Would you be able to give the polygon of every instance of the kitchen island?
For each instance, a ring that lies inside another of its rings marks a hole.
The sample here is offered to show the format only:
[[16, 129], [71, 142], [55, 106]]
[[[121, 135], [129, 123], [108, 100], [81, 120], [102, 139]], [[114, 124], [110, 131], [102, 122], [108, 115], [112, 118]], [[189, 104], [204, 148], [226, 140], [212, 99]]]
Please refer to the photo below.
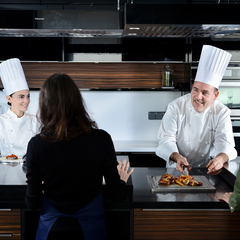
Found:
[[[240, 229], [239, 230], [240, 212], [230, 213], [228, 206], [225, 202], [219, 201], [218, 198], [225, 192], [233, 191], [233, 181], [239, 166], [240, 159], [227, 163], [220, 175], [216, 176], [208, 175], [206, 169], [193, 169], [190, 174], [193, 175], [204, 175], [217, 190], [213, 193], [166, 193], [152, 192], [146, 176], [148, 175], [159, 176], [167, 172], [175, 176], [180, 175], [175, 169], [157, 168], [136, 168], [128, 182], [129, 186], [133, 185], [133, 191], [132, 200], [119, 202], [115, 202], [105, 199], [107, 239], [139, 239], [205, 239], [239, 239]], [[26, 181], [25, 172], [22, 164], [4, 164], [0, 163], [0, 208], [2, 209], [0, 234], [11, 235], [12, 238], [7, 237], [6, 239], [27, 239], [27, 233], [29, 230], [27, 222], [31, 216], [31, 211], [27, 210], [24, 201], [24, 197], [26, 189]], [[11, 214], [13, 215], [7, 226], [5, 221], [8, 208]]]
[[[223, 193], [232, 191], [232, 186], [228, 183], [228, 178], [224, 179], [222, 175], [216, 176], [208, 175], [206, 169], [194, 169], [189, 173], [192, 175], [204, 175], [216, 189], [216, 193], [172, 193], [152, 192], [146, 179], [146, 175], [158, 176], [167, 173], [177, 176], [179, 175], [175, 169], [157, 168], [138, 168], [132, 176], [134, 189], [133, 199], [134, 217], [134, 239], [239, 239], [240, 229], [239, 231], [240, 216], [240, 212], [230, 213], [228, 205], [224, 202], [217, 200]], [[224, 167], [223, 171], [225, 176], [229, 176], [225, 173], [227, 170]]]

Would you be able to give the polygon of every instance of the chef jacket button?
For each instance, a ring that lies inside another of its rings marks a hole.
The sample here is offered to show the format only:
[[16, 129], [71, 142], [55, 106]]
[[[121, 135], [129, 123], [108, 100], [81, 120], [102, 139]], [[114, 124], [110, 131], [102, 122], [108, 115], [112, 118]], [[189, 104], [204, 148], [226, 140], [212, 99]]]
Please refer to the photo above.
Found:
[[201, 156], [204, 157], [204, 155]]
[[191, 126], [191, 123], [189, 123], [189, 126]]
[[200, 165], [199, 163], [198, 167], [202, 166]]
[[209, 142], [205, 142], [205, 144], [209, 144]]

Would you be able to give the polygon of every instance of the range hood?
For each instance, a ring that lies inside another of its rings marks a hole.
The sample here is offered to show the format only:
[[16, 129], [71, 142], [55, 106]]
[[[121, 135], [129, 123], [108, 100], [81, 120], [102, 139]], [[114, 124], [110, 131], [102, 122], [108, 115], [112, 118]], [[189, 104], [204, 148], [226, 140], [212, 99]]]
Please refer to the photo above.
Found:
[[58, 37], [99, 38], [118, 38], [123, 36], [123, 29], [120, 28], [119, 12], [111, 10], [100, 10], [102, 11], [93, 10], [89, 11], [81, 10], [58, 9], [54, 8], [55, 9], [31, 10], [0, 10], [0, 37]]
[[240, 4], [126, 4], [125, 15], [125, 26], [123, 36], [126, 37], [162, 37], [185, 38], [200, 38], [204, 37], [211, 38], [214, 40], [221, 39], [236, 40], [240, 40]]
[[0, 37], [62, 37], [85, 38], [126, 38], [131, 37], [154, 38], [211, 38], [214, 40], [226, 40], [231, 41], [233, 40], [240, 41], [240, 4], [133, 4], [129, 3], [119, 9], [112, 9], [104, 10], [102, 4], [100, 10], [93, 8], [93, 10], [77, 8], [78, 7], [67, 7], [61, 8], [57, 5], [46, 6], [42, 4], [32, 7], [29, 5], [17, 5], [10, 10], [5, 3], [4, 8], [0, 8]]
[[100, 38], [104, 38], [102, 37], [111, 38], [121, 38], [122, 36], [123, 30], [115, 29], [67, 29], [63, 28], [65, 29], [0, 29], [0, 37], [72, 37], [93, 38], [95, 37]]

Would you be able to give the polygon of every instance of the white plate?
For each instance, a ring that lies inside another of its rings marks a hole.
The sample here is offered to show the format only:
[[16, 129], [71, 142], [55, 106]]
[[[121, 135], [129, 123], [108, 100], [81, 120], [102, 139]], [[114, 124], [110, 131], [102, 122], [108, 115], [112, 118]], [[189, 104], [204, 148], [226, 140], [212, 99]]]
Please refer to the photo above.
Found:
[[11, 159], [10, 161], [10, 159], [6, 159], [6, 157], [2, 157], [1, 159], [0, 157], [0, 162], [11, 163], [15, 162], [16, 163], [20, 162], [22, 159], [23, 158], [19, 158], [15, 160]]
[[162, 87], [162, 89], [174, 89], [174, 87]]

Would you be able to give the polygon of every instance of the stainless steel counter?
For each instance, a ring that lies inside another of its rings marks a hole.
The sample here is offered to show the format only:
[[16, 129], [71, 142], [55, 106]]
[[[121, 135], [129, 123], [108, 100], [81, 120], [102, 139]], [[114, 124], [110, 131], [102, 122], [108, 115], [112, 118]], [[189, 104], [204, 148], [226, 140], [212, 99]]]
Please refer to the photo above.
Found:
[[1, 186], [8, 185], [27, 185], [26, 181], [26, 177], [24, 172], [23, 165], [19, 163], [0, 163], [0, 184]]

